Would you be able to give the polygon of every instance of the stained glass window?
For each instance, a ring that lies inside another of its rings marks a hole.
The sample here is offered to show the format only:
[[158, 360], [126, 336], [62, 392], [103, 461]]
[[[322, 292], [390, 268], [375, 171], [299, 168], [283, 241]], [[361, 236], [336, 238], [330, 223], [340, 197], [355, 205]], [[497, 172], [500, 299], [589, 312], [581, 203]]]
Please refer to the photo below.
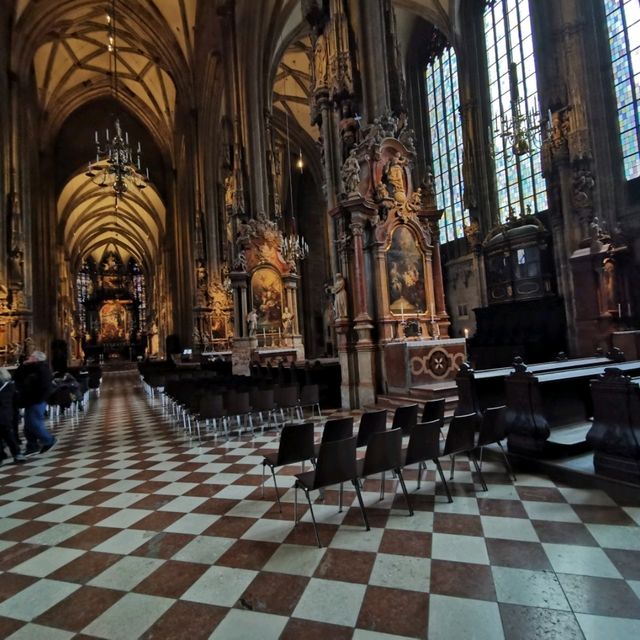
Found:
[[429, 106], [429, 123], [432, 148], [433, 173], [435, 180], [437, 207], [444, 210], [440, 231], [440, 242], [445, 243], [464, 236], [464, 225], [469, 223], [468, 213], [463, 208], [463, 179], [462, 175], [463, 145], [461, 121], [458, 116], [459, 102], [457, 64], [456, 55], [452, 47], [447, 47], [427, 65], [426, 76], [427, 98]]
[[88, 264], [84, 262], [78, 274], [76, 281], [77, 304], [79, 324], [83, 332], [87, 332], [88, 328], [86, 322], [86, 308], [84, 304], [90, 293], [91, 276], [90, 272], [90, 268]]
[[640, 11], [640, 0], [605, 0], [604, 4], [605, 8], [618, 113], [618, 122], [620, 134], [625, 176], [627, 181], [640, 176]]
[[539, 151], [535, 149], [523, 155], [515, 155], [512, 149], [513, 141], [500, 133], [504, 131], [502, 122], [513, 122], [512, 99], [517, 88], [516, 96], [520, 99], [521, 113], [539, 112], [535, 65], [529, 8], [529, 0], [493, 0], [487, 4], [484, 15], [484, 26], [487, 54], [493, 145], [500, 221], [505, 221], [512, 206], [518, 216], [529, 204], [534, 212], [546, 209], [547, 205], [545, 181], [542, 175]]
[[146, 321], [146, 295], [145, 278], [142, 269], [134, 259], [131, 259], [130, 264], [130, 271], [132, 275], [133, 293], [138, 306], [138, 311], [139, 327], [144, 326]]

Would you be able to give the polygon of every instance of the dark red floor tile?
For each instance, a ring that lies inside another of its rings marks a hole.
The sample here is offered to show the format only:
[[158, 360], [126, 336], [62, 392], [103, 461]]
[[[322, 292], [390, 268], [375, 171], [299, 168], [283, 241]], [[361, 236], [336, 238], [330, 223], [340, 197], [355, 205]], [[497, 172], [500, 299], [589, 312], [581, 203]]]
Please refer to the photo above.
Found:
[[[169, 495], [148, 495], [131, 505], [131, 508], [140, 509], [146, 509], [156, 511], [176, 498], [175, 496]], [[137, 486], [135, 490], [137, 491]]]
[[458, 597], [492, 601], [496, 600], [495, 588], [490, 566], [461, 562], [454, 562], [439, 560], [431, 560], [431, 580], [430, 593]]
[[576, 613], [581, 613], [604, 616], [640, 619], [640, 601], [625, 580], [608, 578], [562, 574], [557, 574], [561, 585], [572, 609]]
[[588, 505], [572, 505], [573, 509], [584, 523], [603, 524], [625, 526], [637, 526], [635, 522], [631, 519], [627, 513], [618, 507]]
[[309, 581], [307, 577], [281, 573], [274, 573], [265, 571], [258, 574], [243, 594], [236, 606], [258, 612], [287, 616], [291, 615]]
[[203, 535], [218, 536], [224, 537], [239, 538], [252, 526], [253, 526], [257, 520], [250, 518], [227, 516], [223, 516], [206, 529]]
[[135, 529], [151, 531], [162, 531], [168, 527], [183, 516], [185, 514], [165, 511], [154, 511], [129, 527]]
[[75, 524], [94, 525], [119, 511], [119, 509], [102, 507], [93, 507], [75, 516], [67, 521], [67, 522]]
[[58, 628], [78, 632], [88, 625], [119, 600], [125, 594], [118, 591], [88, 586], [84, 586], [79, 589], [35, 619], [35, 623]]
[[4, 573], [0, 575], [0, 602], [2, 602], [28, 587], [39, 579], [37, 578], [20, 574]]
[[395, 634], [415, 638], [425, 638], [427, 633], [428, 617], [428, 595], [416, 592], [372, 586], [368, 586], [366, 591], [357, 622], [356, 627], [377, 632]]
[[541, 543], [488, 538], [485, 541], [491, 565], [533, 570], [538, 571], [552, 570], [550, 563]]
[[[374, 528], [383, 528], [386, 526], [389, 515], [389, 509], [381, 509], [373, 507], [367, 507], [366, 512], [370, 526]], [[361, 511], [359, 507], [350, 507], [346, 514], [342, 524], [352, 526], [362, 526], [363, 522], [363, 519]]]
[[355, 583], [367, 584], [375, 562], [376, 554], [371, 552], [352, 551], [337, 549], [327, 549], [327, 550], [316, 570], [315, 577], [330, 580], [336, 580]]
[[521, 500], [526, 501], [560, 502], [564, 503], [566, 500], [562, 493], [558, 489], [550, 487], [541, 487], [517, 486], [516, 490]]
[[433, 533], [439, 533], [458, 534], [472, 536], [483, 536], [483, 531], [480, 516], [443, 513], [434, 512]]
[[583, 635], [579, 625], [573, 613], [548, 609], [507, 604], [499, 604], [505, 640], [539, 640], [543, 638], [547, 640], [583, 640]]
[[17, 543], [0, 554], [0, 571], [9, 571], [14, 567], [47, 549], [44, 546], [25, 543]]
[[640, 551], [613, 549], [606, 549], [605, 547], [604, 551], [623, 577], [628, 580], [640, 580]]
[[17, 620], [0, 616], [0, 638], [7, 638], [27, 623]]
[[190, 602], [184, 601], [178, 601], [169, 608], [142, 636], [142, 640], [158, 640], [162, 639], [181, 640], [206, 640], [222, 620], [228, 612], [226, 608]]
[[59, 543], [59, 546], [80, 549], [89, 550], [108, 539], [117, 534], [119, 530], [112, 528], [91, 526], [80, 533]]
[[306, 640], [325, 640], [330, 638], [332, 640], [349, 640], [352, 636], [352, 629], [347, 627], [293, 618], [289, 620], [282, 633], [279, 640], [298, 640], [303, 637]]
[[201, 504], [193, 510], [193, 513], [197, 513], [213, 515], [224, 515], [241, 501], [218, 498], [210, 498]]
[[575, 544], [581, 546], [598, 546], [598, 544], [584, 524], [575, 523], [555, 522], [542, 520], [531, 520], [541, 542], [564, 544]]
[[[317, 546], [313, 525], [307, 522], [299, 522], [290, 532], [284, 542], [286, 544], [294, 544], [312, 546]], [[318, 526], [319, 537], [323, 546], [328, 546], [338, 530], [338, 526], [329, 524], [320, 523]]]
[[521, 502], [517, 500], [512, 500], [492, 499], [482, 498], [478, 500], [478, 506], [480, 515], [489, 516], [504, 517], [527, 518], [528, 515]]
[[432, 537], [431, 533], [426, 533], [391, 529], [384, 532], [379, 551], [382, 553], [402, 555], [425, 558], [430, 557], [432, 545]]
[[279, 547], [277, 543], [266, 542], [250, 540], [237, 540], [216, 562], [215, 564], [234, 568], [260, 571], [262, 568]]
[[42, 521], [30, 521], [4, 532], [0, 536], [1, 539], [10, 541], [21, 542], [34, 536], [51, 527], [51, 523]]
[[48, 576], [49, 579], [85, 584], [111, 566], [123, 558], [121, 555], [89, 551], [76, 559], [71, 561]]
[[150, 595], [178, 599], [194, 583], [195, 583], [208, 568], [208, 565], [194, 563], [174, 561], [169, 560], [161, 566], [135, 587], [134, 591]]

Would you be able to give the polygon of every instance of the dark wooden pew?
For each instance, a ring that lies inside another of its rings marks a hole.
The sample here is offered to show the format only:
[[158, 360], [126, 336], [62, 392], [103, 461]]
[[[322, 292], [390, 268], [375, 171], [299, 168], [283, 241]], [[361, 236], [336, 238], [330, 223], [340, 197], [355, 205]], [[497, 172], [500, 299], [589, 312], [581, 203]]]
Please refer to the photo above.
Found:
[[[603, 374], [610, 365], [603, 365], [538, 373], [533, 373], [521, 364], [505, 381], [506, 397], [506, 423], [509, 451], [551, 457], [571, 455], [589, 450], [586, 435], [591, 425], [592, 407], [590, 381]], [[616, 364], [619, 370], [633, 376], [640, 375], [640, 360]]]
[[593, 423], [587, 435], [587, 441], [594, 450], [594, 468], [597, 473], [619, 479], [640, 484], [640, 378], [630, 378], [617, 367], [607, 369], [598, 379], [591, 382], [591, 391], [593, 406]]
[[[512, 366], [493, 369], [475, 371], [466, 363], [462, 364], [456, 379], [458, 394], [458, 403], [455, 414], [462, 415], [475, 412], [481, 414], [487, 407], [498, 406], [505, 404], [505, 377], [513, 373], [515, 367], [523, 364], [522, 358], [516, 358]], [[586, 358], [564, 359], [527, 366], [528, 371], [535, 373], [573, 369], [588, 366], [593, 366], [610, 364], [624, 360], [623, 354], [617, 350], [605, 356], [597, 356]]]

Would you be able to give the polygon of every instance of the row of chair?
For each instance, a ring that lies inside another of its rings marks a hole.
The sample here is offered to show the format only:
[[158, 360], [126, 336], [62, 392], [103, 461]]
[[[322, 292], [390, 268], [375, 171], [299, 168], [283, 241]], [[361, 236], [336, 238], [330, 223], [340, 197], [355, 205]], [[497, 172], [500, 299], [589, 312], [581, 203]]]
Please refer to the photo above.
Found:
[[[303, 462], [302, 472], [296, 475], [294, 487], [294, 519], [297, 524], [297, 491], [302, 489], [307, 499], [318, 545], [321, 545], [310, 495], [311, 491], [340, 484], [339, 510], [342, 510], [343, 482], [351, 482], [355, 489], [366, 528], [370, 529], [361, 494], [359, 479], [381, 473], [380, 499], [384, 498], [385, 472], [392, 471], [399, 480], [411, 516], [413, 511], [402, 473], [402, 468], [418, 464], [417, 488], [420, 488], [422, 474], [429, 460], [434, 462], [449, 502], [453, 500], [439, 460], [443, 455], [451, 458], [451, 480], [457, 454], [466, 454], [476, 470], [483, 490], [488, 490], [475, 452], [490, 444], [499, 443], [504, 437], [503, 426], [504, 406], [487, 410], [481, 421], [476, 413], [453, 417], [443, 445], [441, 441], [444, 418], [444, 402], [432, 402], [423, 412], [423, 417], [436, 414], [435, 419], [412, 424], [406, 420], [417, 414], [418, 405], [409, 405], [396, 409], [391, 429], [387, 430], [387, 410], [367, 412], [362, 416], [357, 434], [353, 433], [353, 417], [330, 419], [325, 423], [320, 443], [314, 443], [314, 423], [288, 425], [283, 428], [277, 453], [265, 457], [263, 463], [263, 497], [265, 469], [269, 466], [273, 478], [277, 503], [281, 507], [275, 472], [276, 467]], [[364, 457], [359, 459], [356, 454], [358, 447], [366, 447]], [[305, 461], [310, 461], [314, 466], [314, 470], [304, 471]], [[514, 475], [505, 454], [505, 465], [509, 474]], [[409, 438], [403, 448], [403, 435]]]

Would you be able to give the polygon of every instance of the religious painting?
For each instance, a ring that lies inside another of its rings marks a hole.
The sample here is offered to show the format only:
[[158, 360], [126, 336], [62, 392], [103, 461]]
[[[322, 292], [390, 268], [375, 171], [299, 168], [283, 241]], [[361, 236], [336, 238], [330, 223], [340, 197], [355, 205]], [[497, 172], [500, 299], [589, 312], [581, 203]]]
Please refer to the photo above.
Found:
[[386, 260], [390, 309], [393, 313], [401, 315], [423, 313], [427, 312], [426, 303], [423, 255], [411, 230], [405, 226], [398, 226], [393, 232], [390, 246], [386, 254]]
[[252, 295], [251, 299], [253, 308], [256, 310], [258, 317], [258, 330], [262, 329], [274, 331], [278, 329], [281, 325], [283, 290], [281, 277], [275, 270], [267, 267], [263, 267], [255, 270], [252, 276], [251, 283]]
[[100, 321], [100, 337], [103, 342], [111, 342], [123, 340], [127, 337], [127, 312], [124, 306], [118, 302], [106, 302], [100, 309], [99, 313]]

